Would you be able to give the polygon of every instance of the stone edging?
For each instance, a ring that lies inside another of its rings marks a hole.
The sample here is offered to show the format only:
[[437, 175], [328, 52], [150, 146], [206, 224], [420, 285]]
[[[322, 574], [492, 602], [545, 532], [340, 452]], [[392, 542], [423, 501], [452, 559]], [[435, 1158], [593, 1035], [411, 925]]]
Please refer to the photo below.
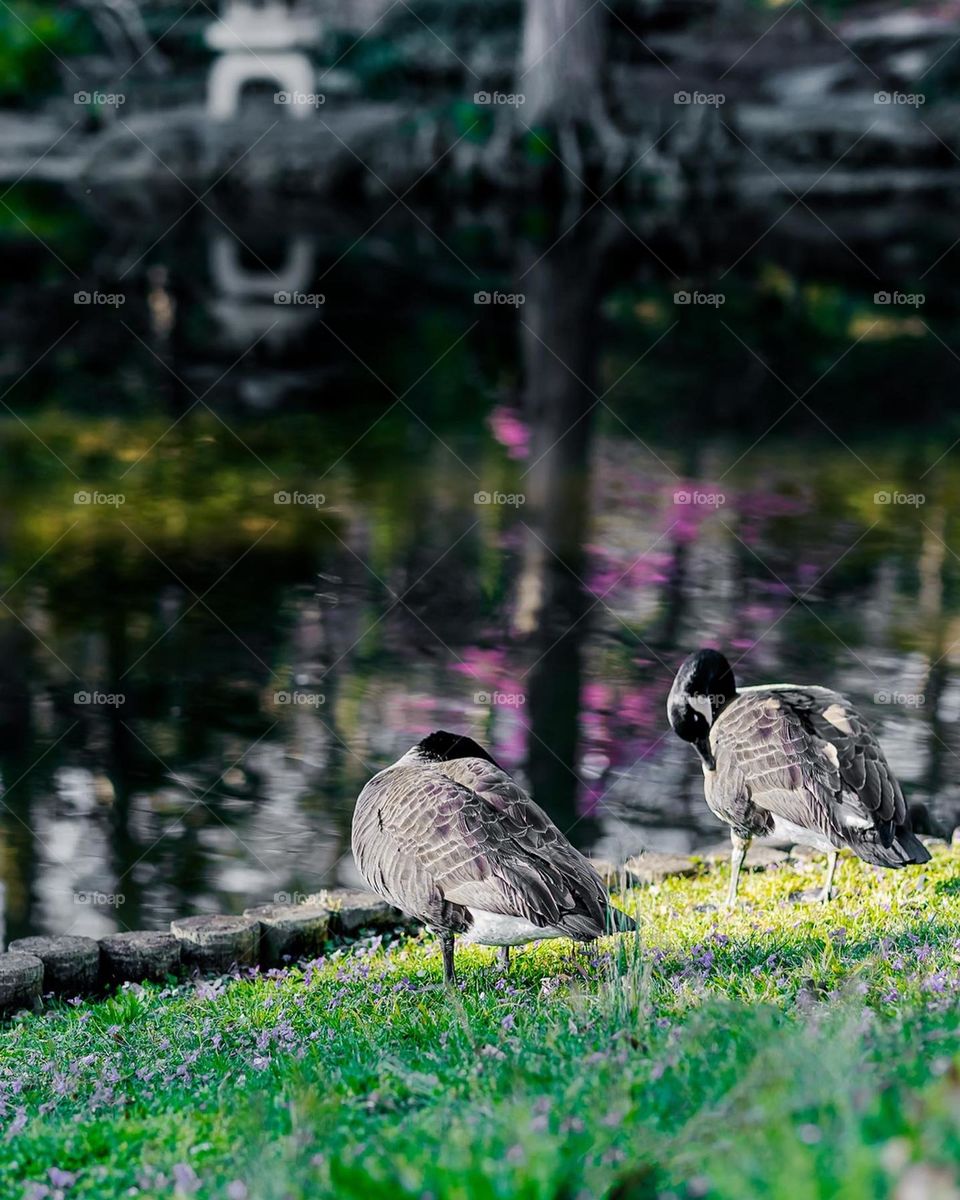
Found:
[[28, 937], [14, 940], [0, 956], [0, 1014], [38, 1007], [42, 995], [51, 993], [62, 998], [91, 995], [124, 982], [160, 981], [193, 971], [222, 973], [234, 967], [277, 967], [300, 957], [318, 957], [330, 937], [354, 938], [361, 929], [387, 930], [410, 924], [401, 913], [374, 894], [358, 889], [337, 888], [318, 893], [297, 904], [270, 904], [246, 909], [241, 916], [211, 915], [188, 917], [171, 922], [170, 931], [134, 931], [110, 934], [98, 939], [80, 936]]

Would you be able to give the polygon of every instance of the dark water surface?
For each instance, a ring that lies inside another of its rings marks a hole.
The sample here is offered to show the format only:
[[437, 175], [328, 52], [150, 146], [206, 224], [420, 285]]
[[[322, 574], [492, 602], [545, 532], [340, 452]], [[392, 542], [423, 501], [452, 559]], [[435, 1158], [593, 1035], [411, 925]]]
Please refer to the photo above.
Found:
[[[717, 840], [694, 753], [668, 732], [663, 705], [678, 659], [702, 643], [725, 648], [743, 681], [814, 681], [848, 691], [874, 719], [911, 799], [928, 801], [949, 822], [960, 807], [957, 540], [956, 292], [948, 260], [918, 281], [947, 245], [921, 216], [878, 242], [847, 213], [843, 244], [805, 228], [757, 242], [777, 216], [715, 214], [717, 224], [543, 213], [403, 212], [347, 205], [339, 212], [297, 212], [275, 200], [261, 212], [141, 219], [120, 200], [15, 189], [9, 202], [31, 212], [43, 245], [8, 221], [2, 230], [10, 277], [3, 302], [0, 516], [0, 857], [5, 935], [163, 926], [175, 915], [243, 906], [356, 879], [348, 850], [352, 803], [365, 780], [433, 727], [467, 730], [521, 777], [577, 844], [619, 859], [644, 847], [688, 850]], [[876, 302], [877, 291], [924, 294], [923, 305]]]

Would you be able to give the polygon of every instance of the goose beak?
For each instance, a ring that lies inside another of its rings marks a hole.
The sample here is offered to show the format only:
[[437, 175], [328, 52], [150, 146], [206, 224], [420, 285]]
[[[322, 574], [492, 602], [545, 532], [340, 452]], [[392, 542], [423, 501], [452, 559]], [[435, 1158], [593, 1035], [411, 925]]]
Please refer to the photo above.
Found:
[[695, 741], [694, 745], [706, 769], [711, 771], [715, 770], [716, 764], [710, 745], [709, 736], [704, 738], [700, 738]]

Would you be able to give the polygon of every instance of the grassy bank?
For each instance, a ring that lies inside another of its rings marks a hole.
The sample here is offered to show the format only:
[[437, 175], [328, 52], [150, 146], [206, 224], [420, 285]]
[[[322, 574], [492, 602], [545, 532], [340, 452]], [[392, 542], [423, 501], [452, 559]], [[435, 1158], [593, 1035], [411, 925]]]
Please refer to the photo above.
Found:
[[846, 859], [839, 874], [840, 899], [826, 907], [790, 903], [790, 893], [816, 882], [822, 863], [749, 874], [742, 884], [743, 907], [735, 914], [697, 907], [719, 900], [727, 874], [721, 869], [622, 897], [641, 920], [642, 936], [610, 940], [584, 952], [561, 943], [520, 951], [508, 979], [500, 978], [489, 949], [458, 953], [462, 984], [453, 999], [441, 990], [438, 946], [432, 938], [334, 952], [316, 964], [259, 977], [125, 992], [105, 1001], [61, 1006], [10, 1025], [0, 1046], [0, 1196], [188, 1196], [264, 1200], [397, 1196], [455, 1200], [686, 1197], [775, 1198], [951, 1196], [960, 1156], [960, 856], [943, 848], [926, 869], [881, 875]]

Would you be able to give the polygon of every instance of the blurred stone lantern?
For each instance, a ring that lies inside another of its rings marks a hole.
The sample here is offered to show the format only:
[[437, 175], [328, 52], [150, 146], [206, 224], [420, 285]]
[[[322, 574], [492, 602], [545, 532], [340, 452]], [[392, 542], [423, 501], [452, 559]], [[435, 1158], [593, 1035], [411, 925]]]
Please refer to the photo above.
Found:
[[277, 84], [274, 102], [288, 108], [293, 116], [304, 117], [323, 100], [314, 92], [315, 80], [313, 63], [306, 49], [319, 41], [320, 20], [313, 11], [299, 4], [291, 6], [271, 0], [260, 3], [255, 0], [222, 0], [220, 17], [206, 30], [205, 39], [210, 48], [219, 52], [211, 67], [208, 79], [208, 113], [219, 121], [237, 116], [243, 87], [252, 82], [272, 82]]

